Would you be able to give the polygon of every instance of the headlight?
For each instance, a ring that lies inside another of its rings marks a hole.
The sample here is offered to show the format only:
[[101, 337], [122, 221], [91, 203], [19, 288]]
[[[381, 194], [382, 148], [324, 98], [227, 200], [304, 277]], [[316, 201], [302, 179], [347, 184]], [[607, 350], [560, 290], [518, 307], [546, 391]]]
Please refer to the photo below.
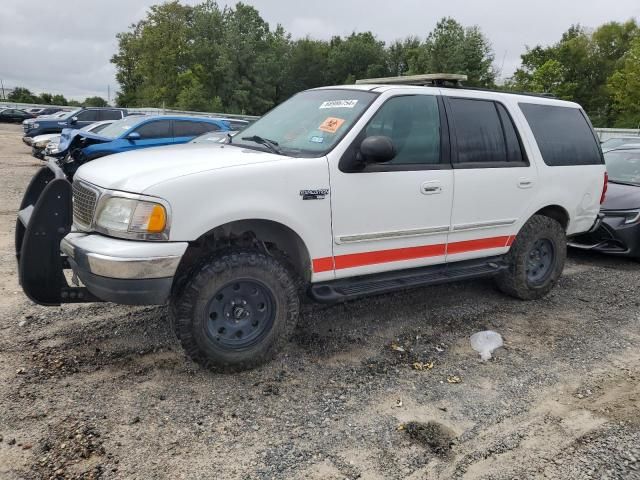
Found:
[[39, 128], [39, 124], [37, 123], [33, 123], [32, 126], [32, 128]]
[[33, 145], [38, 148], [44, 148], [48, 145], [49, 141], [50, 140], [45, 140], [37, 142]]
[[169, 222], [167, 210], [162, 204], [150, 201], [114, 196], [109, 196], [100, 201], [96, 217], [95, 226], [96, 231], [119, 237], [147, 240], [164, 240], [168, 239]]
[[630, 224], [638, 222], [640, 219], [640, 210], [610, 210], [606, 211], [603, 211], [605, 217], [616, 217], [624, 219], [624, 224]]

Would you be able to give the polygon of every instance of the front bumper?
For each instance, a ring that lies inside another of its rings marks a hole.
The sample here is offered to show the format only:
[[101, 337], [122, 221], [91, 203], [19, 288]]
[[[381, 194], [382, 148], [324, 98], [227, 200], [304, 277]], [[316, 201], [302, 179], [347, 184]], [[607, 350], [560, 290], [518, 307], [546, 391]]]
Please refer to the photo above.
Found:
[[[33, 140], [33, 138], [32, 137], [24, 136], [23, 135], [22, 140], [26, 145], [31, 146], [32, 146]], [[26, 130], [25, 131], [26, 133]]]
[[115, 239], [98, 234], [70, 233], [62, 241], [60, 245], [61, 251], [66, 255], [73, 270], [91, 293], [102, 300], [123, 304], [154, 305], [163, 304], [168, 300], [173, 282], [173, 277], [188, 245], [186, 242], [146, 242]]
[[45, 156], [44, 155], [44, 149], [42, 148], [38, 148], [34, 146], [32, 146], [32, 156], [41, 160], [44, 160]]
[[[187, 242], [160, 242], [121, 240], [93, 233], [71, 233], [72, 223], [72, 187], [61, 168], [52, 160], [32, 178], [21, 203], [15, 228], [15, 248], [20, 284], [26, 295], [33, 301], [41, 305], [53, 306], [68, 303], [109, 301], [126, 304], [164, 304], [168, 299], [177, 267], [187, 247]], [[85, 286], [74, 286], [69, 284], [63, 270], [73, 270]]]
[[602, 221], [595, 230], [574, 237], [569, 241], [568, 245], [572, 247], [587, 250], [592, 250], [608, 254], [640, 258], [640, 223], [625, 224], [623, 217], [605, 216]]

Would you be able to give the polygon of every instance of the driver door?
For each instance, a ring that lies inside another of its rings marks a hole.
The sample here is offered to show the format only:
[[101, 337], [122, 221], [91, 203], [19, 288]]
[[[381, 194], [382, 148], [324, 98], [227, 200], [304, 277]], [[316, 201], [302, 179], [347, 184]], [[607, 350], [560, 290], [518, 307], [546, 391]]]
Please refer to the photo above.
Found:
[[336, 278], [444, 263], [453, 198], [453, 176], [449, 156], [448, 131], [441, 101], [436, 95], [416, 94], [389, 97], [379, 108], [353, 143], [352, 148], [357, 150], [361, 141], [368, 136], [387, 136], [393, 141], [397, 155], [387, 163], [370, 163], [358, 171], [345, 171], [343, 162], [330, 162], [333, 241], [333, 264]]

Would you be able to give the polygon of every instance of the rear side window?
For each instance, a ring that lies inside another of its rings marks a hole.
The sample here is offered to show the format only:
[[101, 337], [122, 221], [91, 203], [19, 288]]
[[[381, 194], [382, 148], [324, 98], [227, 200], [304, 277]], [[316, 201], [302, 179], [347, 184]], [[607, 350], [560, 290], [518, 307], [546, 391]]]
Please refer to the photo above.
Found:
[[102, 111], [101, 112], [101, 120], [118, 120], [122, 118], [122, 112], [118, 110], [104, 110]]
[[457, 149], [457, 164], [479, 165], [497, 164], [506, 166], [510, 164], [519, 166], [526, 162], [518, 135], [512, 120], [504, 106], [496, 102], [489, 100], [458, 98], [450, 98], [449, 101], [451, 118], [455, 129], [455, 141]]
[[162, 120], [158, 121], [152, 121], [144, 124], [136, 129], [135, 131], [140, 134], [140, 138], [143, 139], [169, 138], [171, 137], [170, 124], [170, 120]]
[[576, 108], [534, 104], [520, 103], [520, 107], [532, 131], [545, 163], [550, 166], [590, 165], [603, 163], [600, 149], [590, 125], [581, 110]]
[[213, 123], [193, 121], [174, 121], [174, 137], [194, 137], [208, 132], [220, 130], [220, 127]]

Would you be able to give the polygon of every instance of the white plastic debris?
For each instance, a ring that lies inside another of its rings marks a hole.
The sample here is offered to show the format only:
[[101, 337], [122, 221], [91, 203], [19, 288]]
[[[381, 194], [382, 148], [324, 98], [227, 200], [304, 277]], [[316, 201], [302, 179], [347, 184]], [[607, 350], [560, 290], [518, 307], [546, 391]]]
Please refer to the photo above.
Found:
[[483, 331], [473, 334], [470, 338], [471, 347], [480, 354], [482, 360], [485, 361], [489, 360], [493, 351], [503, 346], [503, 340], [501, 335], [494, 331], [488, 330], [490, 331]]

